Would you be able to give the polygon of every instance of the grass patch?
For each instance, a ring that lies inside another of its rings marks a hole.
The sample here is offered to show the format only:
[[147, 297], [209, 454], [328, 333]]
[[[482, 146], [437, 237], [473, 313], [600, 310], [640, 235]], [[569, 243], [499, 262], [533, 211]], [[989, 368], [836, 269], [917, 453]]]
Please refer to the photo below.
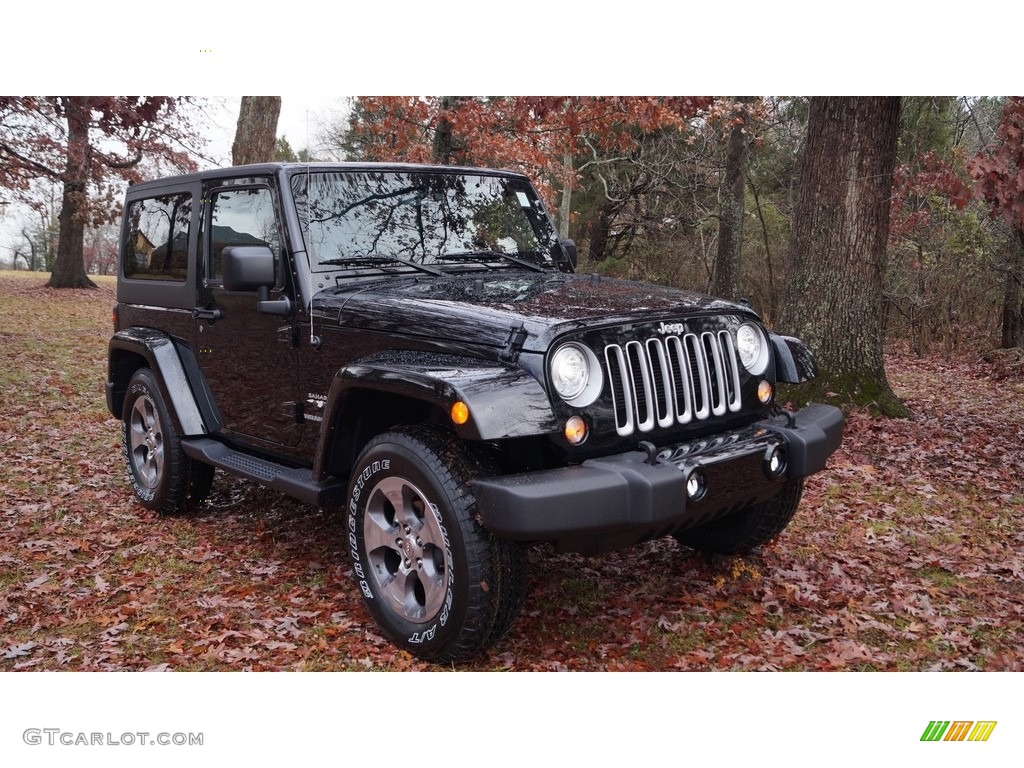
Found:
[[952, 588], [958, 586], [962, 580], [958, 575], [944, 568], [927, 566], [917, 570], [916, 573], [919, 577], [937, 586], [945, 588]]

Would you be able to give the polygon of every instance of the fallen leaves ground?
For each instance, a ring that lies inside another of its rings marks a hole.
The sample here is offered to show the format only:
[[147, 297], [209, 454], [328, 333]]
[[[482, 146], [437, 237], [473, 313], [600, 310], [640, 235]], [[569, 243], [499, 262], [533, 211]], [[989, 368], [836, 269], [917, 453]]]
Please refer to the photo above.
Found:
[[[890, 359], [891, 384], [917, 414], [916, 421], [879, 420], [854, 413], [843, 446], [826, 472], [810, 480], [802, 509], [783, 537], [755, 557], [707, 559], [666, 539], [596, 559], [532, 550], [531, 594], [511, 635], [466, 670], [1022, 670], [1024, 660], [1024, 381], [992, 371], [967, 349], [954, 360]], [[335, 518], [219, 472], [212, 508], [187, 519], [161, 519], [132, 502], [124, 477], [117, 422], [106, 414], [103, 391], [113, 289], [108, 280], [96, 291], [51, 291], [39, 275], [0, 272], [0, 669], [135, 670], [293, 670], [436, 669], [394, 648], [378, 634], [359, 600]]]

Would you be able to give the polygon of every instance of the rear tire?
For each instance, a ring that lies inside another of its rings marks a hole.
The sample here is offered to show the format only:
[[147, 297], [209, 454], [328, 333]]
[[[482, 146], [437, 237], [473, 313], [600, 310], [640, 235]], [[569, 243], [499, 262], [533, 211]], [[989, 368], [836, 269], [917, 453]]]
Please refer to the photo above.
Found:
[[135, 373], [129, 382], [122, 412], [122, 444], [129, 477], [136, 498], [142, 505], [163, 515], [181, 514], [193, 508], [207, 497], [212, 486], [214, 471], [212, 466], [192, 460], [183, 453], [174, 419], [161, 394], [154, 374], [149, 368], [142, 368]]
[[743, 554], [778, 537], [790, 522], [798, 507], [802, 496], [803, 480], [788, 480], [775, 496], [765, 501], [705, 524], [677, 532], [673, 536], [682, 544], [702, 552], [725, 554]]
[[447, 432], [434, 427], [418, 426], [397, 429], [374, 438], [364, 449], [354, 467], [350, 483], [346, 522], [354, 573], [367, 607], [383, 633], [399, 646], [421, 658], [435, 662], [457, 661], [477, 654], [508, 632], [526, 595], [526, 552], [518, 544], [495, 537], [478, 524], [471, 481], [492, 469]]

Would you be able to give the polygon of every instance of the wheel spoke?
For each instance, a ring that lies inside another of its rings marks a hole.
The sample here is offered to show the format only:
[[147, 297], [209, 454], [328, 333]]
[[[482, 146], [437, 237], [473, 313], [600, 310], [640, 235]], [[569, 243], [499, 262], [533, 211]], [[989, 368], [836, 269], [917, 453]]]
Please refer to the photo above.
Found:
[[440, 526], [432, 510], [427, 510], [423, 517], [422, 524], [418, 532], [418, 536], [421, 546], [426, 547], [435, 547], [444, 550], [444, 541]]
[[[376, 486], [374, 493], [379, 493], [389, 502], [394, 511], [397, 516], [404, 516], [404, 511], [405, 501], [404, 490], [406, 486], [405, 482], [401, 478], [395, 477], [391, 477], [383, 480]], [[400, 523], [396, 518], [395, 522]]]
[[425, 615], [432, 616], [442, 607], [445, 597], [447, 583], [443, 573], [438, 572], [432, 561], [428, 557], [424, 557], [422, 567], [417, 573], [417, 577], [422, 585], [424, 596], [424, 607]]
[[147, 432], [152, 429], [155, 420], [153, 406], [151, 400], [144, 396], [135, 402], [134, 409], [138, 417], [140, 427], [143, 432]]
[[157, 469], [153, 465], [153, 453], [147, 449], [143, 449], [140, 453], [142, 458], [141, 463], [138, 468], [146, 485], [152, 487], [157, 484]]
[[145, 420], [145, 414], [141, 406], [142, 400], [135, 402], [132, 412], [130, 424], [130, 428], [131, 438], [133, 446], [143, 443], [149, 430]]
[[368, 509], [363, 528], [364, 544], [367, 552], [371, 553], [378, 549], [387, 548], [397, 551], [396, 537], [397, 529], [392, 526], [388, 526], [385, 520], [379, 516], [370, 514]]
[[141, 445], [133, 450], [131, 455], [133, 467], [138, 478], [142, 483], [148, 487], [152, 488], [153, 484], [150, 470], [148, 466], [148, 450], [145, 445]]
[[152, 478], [154, 485], [159, 478], [162, 472], [164, 463], [164, 449], [162, 440], [159, 440], [150, 452], [149, 458], [153, 473]]
[[420, 570], [424, 579], [432, 581], [443, 586], [446, 580], [447, 564], [445, 561], [445, 549], [429, 545], [423, 549], [422, 564]]
[[418, 510], [422, 505], [422, 498], [418, 490], [403, 479], [398, 477], [388, 479], [380, 484], [381, 489], [394, 509], [395, 517], [395, 523], [403, 533], [407, 533], [418, 530], [421, 526]]
[[416, 603], [414, 599], [410, 601], [410, 594], [414, 586], [411, 581], [409, 573], [400, 568], [383, 588], [387, 598], [403, 615], [407, 620], [414, 620], [422, 618], [422, 610]]

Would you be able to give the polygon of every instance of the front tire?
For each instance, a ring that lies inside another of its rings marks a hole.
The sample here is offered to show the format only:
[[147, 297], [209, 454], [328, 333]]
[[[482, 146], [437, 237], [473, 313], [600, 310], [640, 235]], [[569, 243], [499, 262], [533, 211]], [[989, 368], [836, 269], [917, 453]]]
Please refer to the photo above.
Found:
[[724, 554], [744, 554], [778, 537], [790, 522], [798, 507], [802, 496], [803, 479], [787, 481], [776, 495], [767, 500], [729, 515], [695, 527], [676, 532], [673, 536], [682, 544], [702, 552]]
[[137, 500], [144, 506], [164, 515], [180, 514], [190, 509], [207, 497], [212, 485], [214, 470], [212, 466], [189, 459], [180, 448], [180, 437], [170, 410], [165, 403], [152, 371], [146, 367], [137, 371], [129, 382], [122, 412], [122, 444], [130, 482]]
[[346, 522], [354, 573], [367, 607], [383, 633], [399, 646], [421, 658], [436, 662], [449, 662], [473, 656], [503, 636], [510, 627], [526, 596], [526, 555], [516, 543], [496, 538], [478, 524], [470, 481], [491, 469], [486, 463], [464, 448], [451, 434], [432, 426], [400, 428], [376, 437], [365, 447], [354, 467], [350, 484]]

